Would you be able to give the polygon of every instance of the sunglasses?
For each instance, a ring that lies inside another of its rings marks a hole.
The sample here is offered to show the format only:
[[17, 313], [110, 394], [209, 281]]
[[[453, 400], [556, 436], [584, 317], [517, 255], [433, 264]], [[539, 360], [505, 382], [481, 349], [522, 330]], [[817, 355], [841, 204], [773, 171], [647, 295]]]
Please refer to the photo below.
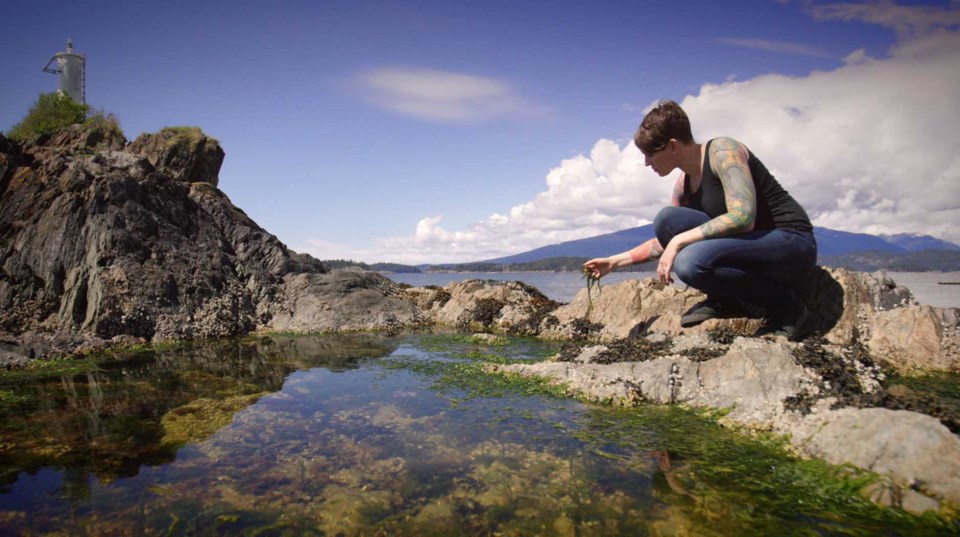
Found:
[[651, 157], [664, 149], [669, 145], [670, 141], [669, 139], [668, 141], [667, 141], [661, 145], [655, 148], [649, 153], [645, 152], [646, 151], [641, 150], [645, 157]]

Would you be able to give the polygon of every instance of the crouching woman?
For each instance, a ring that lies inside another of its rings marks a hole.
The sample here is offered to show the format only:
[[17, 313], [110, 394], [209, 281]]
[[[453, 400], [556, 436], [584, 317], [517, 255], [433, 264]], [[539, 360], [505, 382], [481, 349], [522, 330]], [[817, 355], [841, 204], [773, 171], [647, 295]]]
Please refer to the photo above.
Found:
[[593, 277], [600, 278], [616, 268], [659, 258], [657, 273], [661, 281], [671, 283], [671, 271], [684, 283], [705, 293], [707, 298], [682, 315], [681, 326], [690, 327], [712, 318], [740, 316], [745, 302], [766, 310], [767, 321], [761, 332], [781, 334], [794, 341], [802, 338], [808, 313], [796, 290], [816, 263], [817, 250], [810, 220], [802, 207], [776, 180], [756, 156], [743, 143], [728, 137], [718, 137], [701, 144], [694, 141], [688, 117], [679, 105], [672, 101], [662, 101], [643, 118], [633, 141], [645, 156], [645, 163], [663, 178], [679, 168], [682, 172], [675, 185], [671, 205], [661, 210], [654, 220], [655, 237], [631, 250], [609, 257], [593, 259], [583, 265]]

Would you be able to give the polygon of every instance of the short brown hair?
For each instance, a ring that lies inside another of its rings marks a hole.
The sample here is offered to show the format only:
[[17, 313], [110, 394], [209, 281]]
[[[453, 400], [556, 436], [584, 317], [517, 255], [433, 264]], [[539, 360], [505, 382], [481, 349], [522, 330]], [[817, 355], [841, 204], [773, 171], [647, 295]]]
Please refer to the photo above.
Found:
[[634, 141], [637, 146], [644, 154], [649, 155], [661, 149], [672, 139], [687, 143], [693, 143], [693, 138], [689, 120], [686, 114], [678, 104], [671, 100], [661, 100], [644, 118], [634, 137]]

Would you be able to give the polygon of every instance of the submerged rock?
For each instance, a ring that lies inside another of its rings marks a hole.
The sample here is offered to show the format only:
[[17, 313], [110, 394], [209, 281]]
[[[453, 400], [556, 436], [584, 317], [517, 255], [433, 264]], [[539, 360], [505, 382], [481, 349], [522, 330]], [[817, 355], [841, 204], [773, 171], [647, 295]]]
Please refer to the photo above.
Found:
[[161, 420], [164, 433], [162, 442], [170, 444], [181, 445], [191, 442], [195, 443], [203, 441], [230, 423], [238, 411], [251, 405], [267, 393], [252, 394], [232, 396], [221, 400], [204, 398], [198, 398], [183, 406], [174, 409], [166, 413]]

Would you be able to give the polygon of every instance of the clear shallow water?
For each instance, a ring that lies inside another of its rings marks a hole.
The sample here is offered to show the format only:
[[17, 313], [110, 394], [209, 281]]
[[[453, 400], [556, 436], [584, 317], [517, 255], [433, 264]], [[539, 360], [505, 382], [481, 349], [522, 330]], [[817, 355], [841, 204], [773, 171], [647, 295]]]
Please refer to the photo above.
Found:
[[[519, 280], [535, 287], [550, 298], [559, 302], [569, 302], [585, 285], [581, 275], [574, 272], [519, 272], [515, 273], [391, 273], [385, 275], [398, 283], [405, 283], [416, 286], [434, 285], [444, 286], [450, 283], [467, 279]], [[960, 272], [938, 273], [934, 272], [914, 273], [888, 272], [887, 274], [898, 284], [909, 288], [919, 303], [939, 307], [960, 307], [960, 285], [939, 285], [939, 282], [960, 282]], [[602, 285], [611, 285], [629, 279], [641, 279], [656, 276], [649, 272], [638, 273], [622, 272], [614, 272], [603, 278]]]
[[837, 480], [834, 470], [821, 463], [794, 461], [773, 444], [744, 439], [704, 418], [673, 408], [614, 409], [565, 398], [535, 382], [481, 375], [481, 364], [541, 359], [558, 350], [555, 343], [516, 338], [507, 345], [486, 347], [452, 335], [386, 336], [276, 337], [132, 354], [125, 361], [75, 364], [72, 372], [2, 378], [0, 385], [0, 535], [770, 535], [775, 534], [934, 535], [951, 529], [938, 521], [915, 519], [865, 503], [855, 492], [863, 483]]

